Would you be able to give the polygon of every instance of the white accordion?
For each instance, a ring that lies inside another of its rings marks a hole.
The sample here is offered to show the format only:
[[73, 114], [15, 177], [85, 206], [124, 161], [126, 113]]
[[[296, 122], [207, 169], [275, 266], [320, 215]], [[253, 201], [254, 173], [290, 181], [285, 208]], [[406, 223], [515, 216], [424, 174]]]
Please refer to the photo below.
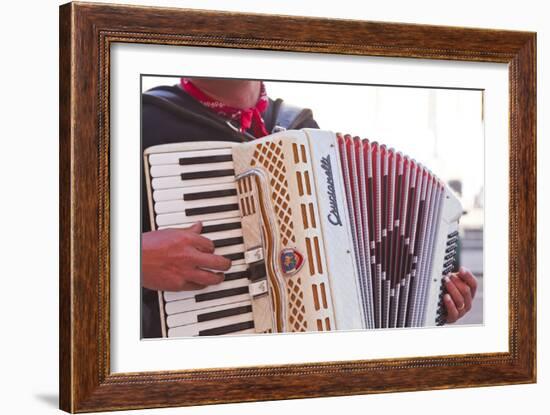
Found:
[[259, 333], [345, 330], [442, 325], [445, 319], [442, 297], [444, 290], [442, 278], [454, 268], [458, 239], [458, 222], [463, 209], [450, 189], [426, 168], [412, 159], [383, 145], [326, 131], [308, 130], [285, 131], [245, 143], [223, 142], [188, 142], [150, 147], [143, 152], [152, 229], [185, 228], [198, 221], [203, 222], [202, 235], [214, 241], [215, 253], [231, 259], [232, 263], [222, 283], [194, 291], [159, 292], [162, 333], [166, 337]]

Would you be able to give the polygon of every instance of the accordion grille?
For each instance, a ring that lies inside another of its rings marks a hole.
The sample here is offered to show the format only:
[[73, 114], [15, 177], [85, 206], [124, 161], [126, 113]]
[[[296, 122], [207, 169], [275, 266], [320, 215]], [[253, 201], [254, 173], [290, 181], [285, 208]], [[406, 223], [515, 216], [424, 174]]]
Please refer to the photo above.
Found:
[[[294, 224], [292, 218], [292, 210], [290, 206], [290, 196], [288, 192], [287, 171], [285, 165], [283, 146], [283, 142], [279, 140], [257, 144], [251, 162], [251, 166], [262, 166], [270, 175], [271, 198], [279, 229], [282, 247], [297, 243], [294, 231]], [[305, 314], [304, 295], [302, 288], [302, 282], [300, 278], [293, 278], [291, 277], [287, 279], [288, 311], [288, 321], [291, 331], [298, 332], [308, 331], [307, 322]]]
[[271, 177], [270, 184], [272, 193], [271, 196], [280, 231], [281, 242], [283, 246], [288, 246], [290, 241], [295, 243], [294, 227], [292, 219], [292, 211], [290, 207], [290, 197], [288, 193], [288, 183], [286, 179], [286, 169], [284, 161], [284, 157], [282, 141], [273, 142], [273, 141], [257, 145], [251, 162], [252, 166], [260, 165], [269, 172]]
[[287, 288], [289, 303], [289, 311], [290, 311], [288, 320], [293, 332], [300, 332], [307, 331], [307, 322], [305, 318], [305, 307], [303, 303], [304, 298], [302, 288], [302, 283], [299, 277], [295, 281], [291, 278], [288, 279]]

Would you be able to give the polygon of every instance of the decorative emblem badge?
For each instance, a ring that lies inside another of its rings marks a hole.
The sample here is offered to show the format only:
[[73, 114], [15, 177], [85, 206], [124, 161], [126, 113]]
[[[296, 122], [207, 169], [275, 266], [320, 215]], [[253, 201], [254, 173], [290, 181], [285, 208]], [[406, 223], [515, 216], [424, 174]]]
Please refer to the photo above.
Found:
[[282, 250], [280, 255], [281, 265], [282, 270], [285, 275], [291, 275], [297, 272], [303, 266], [304, 260], [303, 255], [299, 253], [296, 249], [291, 248], [287, 248]]

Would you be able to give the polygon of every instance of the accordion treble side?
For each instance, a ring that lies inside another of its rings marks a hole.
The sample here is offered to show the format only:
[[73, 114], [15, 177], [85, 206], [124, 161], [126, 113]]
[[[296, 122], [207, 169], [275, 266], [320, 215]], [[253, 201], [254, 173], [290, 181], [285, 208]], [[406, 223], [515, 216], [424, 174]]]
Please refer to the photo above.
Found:
[[152, 147], [143, 152], [152, 229], [184, 228], [199, 220], [203, 223], [203, 234], [214, 241], [216, 253], [231, 258], [232, 265], [221, 284], [194, 291], [159, 292], [163, 336], [223, 335], [228, 334], [345, 330], [440, 325], [444, 320], [442, 305], [442, 279], [454, 266], [458, 236], [458, 222], [463, 208], [449, 189], [427, 169], [408, 157], [376, 143], [319, 130], [282, 131], [248, 143], [209, 142], [171, 144]]

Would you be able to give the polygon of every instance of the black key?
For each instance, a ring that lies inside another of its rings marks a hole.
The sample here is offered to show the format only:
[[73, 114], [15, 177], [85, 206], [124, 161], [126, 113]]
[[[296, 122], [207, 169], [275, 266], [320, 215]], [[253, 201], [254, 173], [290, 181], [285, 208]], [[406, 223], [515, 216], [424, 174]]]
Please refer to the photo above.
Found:
[[244, 253], [240, 252], [242, 253], [236, 253], [224, 255], [223, 256], [228, 259], [232, 261], [243, 259], [244, 259]]
[[249, 273], [248, 270], [243, 271], [230, 273], [225, 273], [224, 276], [224, 281], [231, 281], [249, 277]]
[[212, 312], [201, 314], [197, 316], [197, 321], [200, 322], [208, 321], [222, 318], [232, 316], [243, 314], [247, 313], [252, 312], [252, 306], [248, 305], [249, 306], [244, 306]]
[[234, 176], [234, 169], [227, 169], [225, 170], [219, 170], [203, 171], [195, 172], [181, 173], [181, 180], [187, 180], [207, 178], [212, 178], [228, 176]]
[[216, 328], [199, 331], [199, 336], [222, 335], [231, 333], [236, 332], [247, 329], [254, 328], [254, 321], [249, 321], [247, 322], [238, 323]]
[[183, 165], [204, 164], [222, 162], [227, 162], [232, 161], [232, 155], [216, 155], [212, 156], [201, 156], [197, 157], [179, 158], [179, 165]]
[[243, 238], [244, 237], [234, 237], [232, 238], [223, 239], [215, 240], [213, 241], [215, 249], [216, 248], [223, 247], [242, 244], [244, 243]]
[[266, 271], [265, 262], [262, 261], [254, 264], [250, 265], [249, 272], [249, 279], [254, 282], [255, 281], [266, 278], [267, 273]]
[[217, 213], [238, 210], [240, 205], [236, 204], [228, 204], [226, 205], [219, 205], [196, 208], [185, 209], [186, 216], [204, 215], [205, 214]]
[[207, 199], [223, 197], [232, 196], [238, 195], [236, 189], [224, 189], [226, 190], [209, 191], [184, 194], [183, 199], [185, 201], [190, 201]]
[[198, 302], [208, 301], [223, 298], [249, 293], [248, 286], [240, 287], [211, 292], [200, 294], [195, 295], [195, 301]]
[[226, 223], [214, 225], [210, 225], [204, 226], [202, 227], [201, 234], [210, 233], [229, 230], [237, 229], [241, 228], [241, 223], [239, 222], [233, 222], [231, 223]]
[[448, 238], [452, 238], [456, 236], [458, 236], [459, 232], [457, 231], [456, 231], [452, 232], [452, 233], [448, 235]]
[[456, 254], [453, 250], [452, 252], [447, 254], [444, 258], [444, 260], [448, 260], [455, 257]]

